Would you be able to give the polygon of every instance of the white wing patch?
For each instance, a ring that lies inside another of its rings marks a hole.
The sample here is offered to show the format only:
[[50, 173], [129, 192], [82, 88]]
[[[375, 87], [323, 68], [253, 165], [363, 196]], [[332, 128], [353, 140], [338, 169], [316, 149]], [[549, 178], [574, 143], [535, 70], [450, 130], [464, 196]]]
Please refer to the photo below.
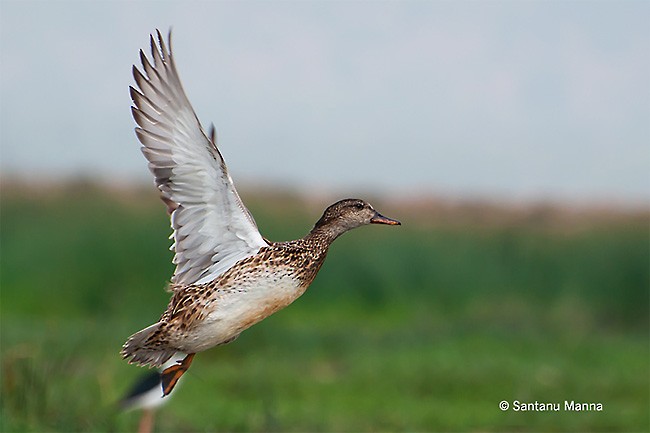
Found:
[[130, 88], [133, 103], [132, 112], [137, 125], [136, 133], [163, 200], [167, 205], [171, 218], [175, 271], [171, 281], [175, 284], [201, 284], [211, 281], [238, 261], [255, 254], [263, 246], [268, 245], [259, 232], [253, 218], [242, 202], [234, 186], [223, 159], [215, 143], [205, 133], [183, 89], [173, 60], [170, 33], [168, 50], [159, 31], [157, 31], [157, 41], [151, 36], [152, 64], [141, 50], [142, 73], [135, 65], [132, 70], [138, 88]]

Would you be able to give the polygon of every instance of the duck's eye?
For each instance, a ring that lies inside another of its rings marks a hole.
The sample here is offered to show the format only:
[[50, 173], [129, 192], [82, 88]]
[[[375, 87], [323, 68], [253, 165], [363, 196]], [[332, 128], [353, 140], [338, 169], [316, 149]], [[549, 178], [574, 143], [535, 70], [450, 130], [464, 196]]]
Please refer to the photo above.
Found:
[[355, 208], [359, 209], [363, 209], [364, 207], [365, 206], [361, 203], [355, 203]]

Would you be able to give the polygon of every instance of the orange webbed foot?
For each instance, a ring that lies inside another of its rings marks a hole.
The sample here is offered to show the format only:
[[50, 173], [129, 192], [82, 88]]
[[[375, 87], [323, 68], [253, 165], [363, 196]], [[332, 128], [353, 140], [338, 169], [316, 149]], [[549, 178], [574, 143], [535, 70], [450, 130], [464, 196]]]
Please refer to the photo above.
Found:
[[178, 361], [178, 363], [165, 369], [161, 374], [161, 378], [162, 386], [163, 396], [166, 396], [170, 394], [181, 377], [189, 368], [195, 354], [188, 354], [182, 361]]

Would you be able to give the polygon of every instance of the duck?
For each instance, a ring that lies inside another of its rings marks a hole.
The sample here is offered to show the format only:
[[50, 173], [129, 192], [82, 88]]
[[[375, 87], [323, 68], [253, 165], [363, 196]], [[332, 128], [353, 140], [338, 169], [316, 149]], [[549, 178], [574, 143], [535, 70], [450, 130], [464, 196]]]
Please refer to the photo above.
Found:
[[303, 294], [319, 272], [331, 244], [341, 235], [355, 228], [372, 224], [398, 226], [400, 221], [382, 215], [363, 199], [350, 198], [341, 200], [327, 207], [312, 229], [303, 237], [297, 240], [273, 242], [262, 236], [251, 213], [240, 198], [217, 144], [214, 125], [205, 132], [182, 86], [172, 53], [171, 29], [165, 42], [160, 30], [150, 35], [151, 62], [140, 49], [141, 70], [136, 64], [132, 68], [135, 85], [130, 86], [131, 112], [136, 124], [135, 132], [171, 221], [173, 262], [176, 266], [168, 287], [171, 297], [167, 307], [157, 322], [130, 336], [121, 349], [121, 356], [131, 364], [159, 368], [174, 357], [179, 360], [161, 371], [162, 396], [169, 395], [182, 375], [188, 370], [195, 354], [234, 341], [242, 332], [290, 304]]

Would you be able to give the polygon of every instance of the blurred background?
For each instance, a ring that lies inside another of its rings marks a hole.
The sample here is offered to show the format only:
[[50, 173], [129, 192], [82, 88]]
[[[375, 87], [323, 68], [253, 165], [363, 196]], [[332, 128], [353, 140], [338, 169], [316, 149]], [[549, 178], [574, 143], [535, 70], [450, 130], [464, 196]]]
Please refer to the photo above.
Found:
[[[117, 352], [128, 335], [156, 321], [170, 297], [163, 289], [172, 274], [168, 221], [133, 132], [128, 89], [139, 48], [148, 49], [148, 33], [173, 27], [174, 53], [183, 84], [205, 128], [215, 122], [222, 151], [242, 196], [267, 239], [284, 240], [304, 236], [329, 203], [348, 196], [366, 198], [385, 215], [402, 220], [400, 228], [368, 227], [344, 236], [333, 245], [325, 266], [307, 293], [291, 306], [244, 333], [235, 343], [200, 354], [170, 402], [158, 413], [157, 431], [645, 431], [649, 430], [650, 98], [650, 5], [646, 2], [270, 2], [4, 1], [0, 5], [0, 350], [0, 431], [135, 431], [139, 414], [121, 412], [116, 404], [143, 370], [123, 363]], [[602, 412], [501, 412], [500, 402], [599, 402]]]

